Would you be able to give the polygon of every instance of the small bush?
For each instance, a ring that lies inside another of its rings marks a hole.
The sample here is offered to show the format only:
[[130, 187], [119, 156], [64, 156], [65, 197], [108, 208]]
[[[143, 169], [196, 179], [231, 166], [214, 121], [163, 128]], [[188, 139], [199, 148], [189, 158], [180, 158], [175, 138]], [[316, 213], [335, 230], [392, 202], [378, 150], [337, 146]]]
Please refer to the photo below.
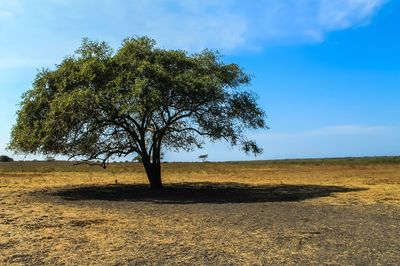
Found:
[[1, 155], [0, 158], [0, 162], [13, 162], [14, 161], [13, 158], [9, 157], [5, 155]]
[[141, 156], [139, 155], [138, 155], [133, 158], [133, 162], [140, 163], [144, 162], [143, 161]]
[[54, 157], [48, 156], [48, 158], [47, 156], [45, 160], [48, 162], [52, 162], [56, 161]]

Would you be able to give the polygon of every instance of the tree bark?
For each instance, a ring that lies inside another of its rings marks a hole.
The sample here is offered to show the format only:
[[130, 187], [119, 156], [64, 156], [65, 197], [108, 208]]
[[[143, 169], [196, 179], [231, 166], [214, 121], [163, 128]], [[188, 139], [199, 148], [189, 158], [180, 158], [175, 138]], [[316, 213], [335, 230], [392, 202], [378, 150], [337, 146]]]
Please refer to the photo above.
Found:
[[161, 167], [160, 163], [157, 163], [143, 162], [150, 185], [150, 188], [153, 190], [162, 190], [163, 188], [162, 182], [161, 179]]

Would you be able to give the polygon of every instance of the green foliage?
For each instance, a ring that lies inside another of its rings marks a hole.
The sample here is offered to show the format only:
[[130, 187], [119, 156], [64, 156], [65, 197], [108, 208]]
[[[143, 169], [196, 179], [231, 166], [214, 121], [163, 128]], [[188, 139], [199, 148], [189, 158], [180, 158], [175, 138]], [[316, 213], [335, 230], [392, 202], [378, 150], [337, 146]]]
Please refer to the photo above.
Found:
[[1, 155], [0, 158], [0, 162], [13, 162], [14, 160], [8, 156], [4, 155]]
[[39, 153], [53, 156], [58, 154], [93, 162], [101, 160], [103, 166], [112, 158], [136, 154], [148, 165], [160, 163], [161, 149], [180, 150], [191, 150], [202, 145], [207, 138], [213, 141], [223, 139], [234, 145], [240, 145], [245, 152], [258, 154], [262, 151], [255, 142], [246, 138], [246, 130], [253, 129], [266, 128], [263, 110], [257, 105], [253, 94], [239, 88], [250, 83], [250, 79], [237, 64], [225, 64], [218, 53], [208, 50], [195, 54], [190, 54], [181, 50], [168, 50], [157, 48], [154, 40], [146, 37], [125, 39], [120, 47], [115, 53], [105, 42], [96, 42], [85, 39], [75, 54], [64, 59], [54, 70], [44, 69], [39, 72], [33, 84], [33, 88], [24, 94], [16, 123], [12, 131], [10, 148], [15, 151], [25, 153]]

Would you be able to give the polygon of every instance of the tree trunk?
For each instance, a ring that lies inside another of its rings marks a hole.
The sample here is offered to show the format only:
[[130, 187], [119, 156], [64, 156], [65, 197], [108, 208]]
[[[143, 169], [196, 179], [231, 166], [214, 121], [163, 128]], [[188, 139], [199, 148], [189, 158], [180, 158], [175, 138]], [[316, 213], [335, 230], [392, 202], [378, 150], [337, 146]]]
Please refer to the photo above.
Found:
[[145, 162], [143, 162], [149, 182], [152, 190], [161, 190], [163, 187], [161, 179], [161, 165], [156, 163]]

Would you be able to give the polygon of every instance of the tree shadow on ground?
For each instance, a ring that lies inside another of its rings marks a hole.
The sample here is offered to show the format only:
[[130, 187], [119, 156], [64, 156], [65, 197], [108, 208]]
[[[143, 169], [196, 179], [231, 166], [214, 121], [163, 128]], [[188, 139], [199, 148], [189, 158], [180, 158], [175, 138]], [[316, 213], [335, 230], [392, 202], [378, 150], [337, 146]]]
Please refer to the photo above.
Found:
[[333, 193], [340, 193], [366, 190], [362, 188], [352, 188], [337, 186], [307, 185], [264, 185], [253, 186], [237, 183], [206, 183], [179, 183], [166, 185], [163, 191], [151, 191], [147, 185], [117, 185], [95, 186], [87, 186], [71, 188], [66, 188], [50, 193], [54, 196], [58, 196], [65, 200], [71, 201], [88, 200], [119, 201], [146, 202], [152, 202], [162, 204], [182, 204], [205, 203], [245, 203], [268, 202], [293, 202], [316, 198], [329, 196]]

